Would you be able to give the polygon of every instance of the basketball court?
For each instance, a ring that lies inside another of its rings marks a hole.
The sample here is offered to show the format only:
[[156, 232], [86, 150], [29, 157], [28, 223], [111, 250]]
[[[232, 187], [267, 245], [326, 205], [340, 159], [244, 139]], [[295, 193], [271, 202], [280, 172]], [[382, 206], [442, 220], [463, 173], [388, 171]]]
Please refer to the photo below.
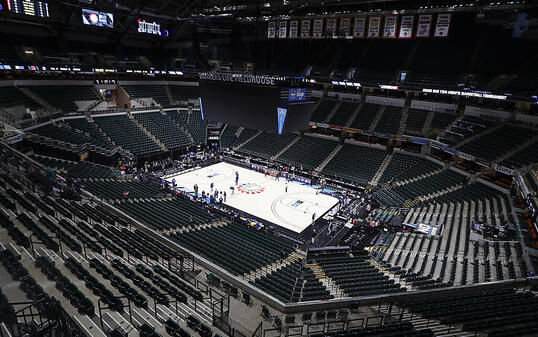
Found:
[[[226, 191], [227, 197], [225, 204], [244, 212], [295, 232], [300, 233], [312, 223], [312, 217], [314, 213], [316, 220], [339, 203], [337, 198], [320, 193], [316, 194], [317, 190], [311, 186], [297, 182], [287, 183], [289, 190], [285, 191], [286, 181], [283, 177], [278, 181], [272, 176], [227, 163], [222, 162], [216, 164], [184, 173], [167, 177], [166, 180], [170, 182], [175, 179], [178, 187], [190, 192], [194, 192], [194, 184], [199, 185], [198, 193], [209, 192], [211, 182], [218, 191]], [[238, 185], [235, 185], [236, 171], [239, 177]], [[234, 186], [234, 195], [230, 188]]]

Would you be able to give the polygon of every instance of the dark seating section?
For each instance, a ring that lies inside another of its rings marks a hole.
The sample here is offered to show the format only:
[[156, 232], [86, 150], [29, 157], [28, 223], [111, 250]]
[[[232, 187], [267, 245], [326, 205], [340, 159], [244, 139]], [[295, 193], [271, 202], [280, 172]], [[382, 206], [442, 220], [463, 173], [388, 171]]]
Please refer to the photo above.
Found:
[[492, 161], [532, 138], [536, 134], [533, 130], [509, 124], [507, 124], [498, 129], [470, 141], [457, 148], [460, 151], [483, 159]]
[[298, 167], [302, 166], [306, 170], [311, 170], [320, 165], [335, 148], [338, 144], [336, 141], [308, 136], [303, 136], [289, 148], [278, 157], [277, 160], [282, 163], [292, 165]]
[[176, 102], [185, 101], [189, 99], [197, 99], [200, 97], [199, 88], [195, 86], [187, 86], [173, 85], [169, 85], [170, 92], [174, 101]]
[[431, 123], [430, 128], [433, 129], [443, 130], [447, 128], [450, 124], [456, 120], [458, 116], [456, 114], [437, 112], [435, 112]]
[[115, 146], [102, 132], [99, 128], [95, 123], [91, 123], [85, 118], [77, 118], [75, 119], [66, 119], [62, 122], [67, 124], [74, 128], [87, 133], [93, 138], [97, 139], [100, 143], [104, 144], [108, 144], [107, 148], [114, 148]]
[[509, 336], [532, 335], [538, 332], [536, 321], [538, 305], [538, 300], [533, 292], [525, 291], [517, 291], [510, 288], [505, 289], [488, 290], [452, 295], [444, 295], [405, 303], [404, 305], [411, 313], [420, 313], [424, 318], [440, 320], [442, 324], [450, 325], [461, 324], [464, 331], [480, 331], [491, 336]]
[[405, 131], [414, 132], [418, 132], [422, 131], [429, 113], [429, 112], [425, 110], [413, 109], [409, 109], [407, 113], [408, 115], [406, 121], [406, 126]]
[[36, 259], [35, 264], [48, 279], [55, 282], [56, 287], [71, 304], [78, 310], [80, 314], [85, 314], [91, 317], [95, 315], [93, 302], [85, 296], [83, 292], [79, 290], [77, 286], [70, 281], [60, 270], [55, 267], [54, 263], [47, 256], [41, 256]]
[[392, 182], [392, 181], [405, 180], [408, 175], [406, 175], [406, 172], [418, 174], [423, 174], [420, 172], [425, 172], [424, 169], [416, 170], [420, 167], [425, 167], [440, 168], [442, 167], [426, 159], [401, 153], [395, 152], [392, 157], [390, 162], [385, 169], [378, 182], [378, 185], [381, 185]]
[[401, 322], [399, 323], [392, 323], [381, 325], [362, 327], [353, 327], [343, 331], [339, 331], [335, 333], [313, 333], [308, 336], [311, 337], [326, 337], [330, 336], [349, 337], [365, 336], [388, 337], [433, 337], [434, 333], [432, 330], [427, 328], [423, 329], [414, 329], [412, 322]]
[[177, 149], [186, 147], [192, 145], [191, 141], [188, 134], [180, 128], [178, 128], [165, 116], [158, 112], [133, 114], [136, 120], [142, 124], [147, 130], [157, 138], [169, 149]]
[[[94, 269], [99, 274], [105, 279], [110, 281], [111, 285], [135, 304], [135, 306], [146, 309], [148, 306], [148, 301], [146, 297], [141, 294], [118, 275], [104, 264], [95, 258], [94, 258], [89, 261], [90, 268]], [[134, 276], [135, 273], [128, 267], [123, 264], [116, 259], [111, 262], [110, 265], [121, 273], [127, 278], [132, 280], [134, 284], [144, 291], [146, 291], [150, 296], [155, 295], [154, 299], [159, 299], [163, 298], [157, 296], [162, 295], [157, 291], [153, 292], [154, 288], [145, 288], [141, 286], [146, 281], [138, 279], [136, 280], [141, 282], [136, 282], [129, 276]], [[97, 285], [92, 287], [98, 287]]]
[[28, 237], [18, 228], [14, 224], [4, 212], [5, 211], [0, 211], [0, 227], [1, 227], [7, 230], [7, 233], [11, 239], [17, 243], [17, 245], [21, 246], [28, 249], [30, 248], [30, 241]]
[[131, 98], [152, 98], [160, 105], [164, 107], [170, 106], [170, 101], [163, 85], [122, 85], [122, 88], [128, 93]]
[[295, 261], [295, 262], [275, 270], [270, 273], [259, 278], [252, 282], [256, 286], [285, 302], [293, 302], [330, 299], [334, 297], [314, 274], [312, 270], [303, 265], [303, 261]]
[[[41, 285], [29, 274], [28, 270], [24, 267], [20, 261], [21, 257], [15, 254], [11, 251], [6, 249], [0, 252], [0, 263], [5, 269], [5, 270], [14, 281], [19, 282], [19, 289], [25, 295], [27, 299], [32, 301], [37, 304], [33, 308], [37, 310], [42, 317], [56, 320], [56, 313], [63, 308], [59, 301], [51, 297], [46, 293]], [[4, 292], [0, 288], [0, 322], [10, 327], [17, 323], [17, 313], [20, 318], [20, 312], [16, 312], [14, 305], [11, 305], [9, 299]], [[34, 325], [34, 332], [39, 334], [46, 329], [50, 334], [55, 327], [48, 326], [40, 332], [35, 331], [38, 327]], [[22, 325], [22, 329], [17, 331], [24, 330], [26, 327]], [[22, 321], [18, 324], [25, 325]], [[53, 334], [58, 333], [58, 331], [54, 331]], [[6, 287], [5, 292], [10, 288]], [[81, 307], [83, 310], [88, 308]], [[35, 310], [32, 314], [36, 314]]]
[[53, 168], [58, 171], [65, 172], [69, 177], [84, 178], [114, 178], [118, 176], [118, 173], [111, 168], [106, 166], [98, 165], [86, 161], [75, 162], [48, 157], [35, 155], [34, 158], [45, 166], [48, 167]]
[[327, 118], [329, 114], [336, 106], [339, 102], [336, 100], [325, 99], [321, 99], [321, 101], [313, 112], [311, 119], [311, 121], [316, 122], [324, 122], [326, 118]]
[[171, 239], [199, 254], [215, 262], [235, 274], [242, 275], [246, 274], [261, 267], [283, 259], [292, 251], [292, 248], [277, 241], [248, 229], [243, 224], [232, 223], [232, 224], [221, 226], [212, 226], [201, 229], [189, 230], [170, 234]]
[[455, 185], [465, 183], [466, 177], [452, 170], [446, 170], [412, 182], [404, 185], [384, 187], [376, 191], [375, 194], [376, 198], [387, 205], [396, 206], [404, 206], [405, 202], [414, 200], [420, 196], [425, 196], [448, 188]]
[[220, 147], [223, 149], [229, 148], [234, 142], [236, 138], [235, 134], [239, 128], [240, 127], [229, 125], [227, 125], [221, 134], [220, 139]]
[[349, 144], [345, 144], [342, 148], [324, 168], [321, 173], [331, 176], [365, 185], [369, 183], [375, 175], [386, 156], [385, 150]]
[[443, 142], [453, 145], [457, 144], [470, 137], [477, 135], [496, 124], [488, 120], [473, 116], [464, 116], [462, 119], [458, 120], [452, 125], [450, 129], [446, 131], [442, 138]]
[[335, 113], [331, 118], [328, 123], [332, 125], [345, 126], [345, 125], [347, 121], [351, 116], [353, 112], [354, 112], [358, 105], [357, 103], [347, 102], [341, 102], [340, 106], [338, 108], [335, 112]]
[[14, 86], [0, 86], [0, 106], [5, 108], [19, 105], [23, 105], [31, 109], [35, 109], [40, 107], [40, 105], [32, 99], [26, 95]]
[[374, 266], [369, 263], [367, 255], [358, 255], [356, 256], [316, 257], [315, 261], [322, 269], [325, 274], [329, 277], [349, 296], [362, 296], [393, 293], [406, 291], [406, 288], [402, 287], [392, 279], [382, 273]]
[[258, 131], [251, 129], [244, 128], [239, 135], [232, 144], [232, 146], [236, 146], [240, 145], [255, 135]]
[[379, 105], [369, 103], [365, 103], [361, 109], [358, 114], [352, 122], [350, 127], [364, 130], [368, 130], [376, 116], [381, 106]]
[[267, 159], [278, 153], [294, 139], [299, 136], [294, 134], [286, 134], [280, 135], [266, 132], [262, 132], [257, 136], [246, 144], [237, 150], [239, 152], [248, 155], [252, 155], [260, 157]]
[[110, 144], [102, 142], [98, 139], [91, 137], [87, 136], [83, 133], [74, 131], [67, 128], [51, 124], [47, 124], [47, 125], [34, 129], [29, 132], [45, 137], [73, 144], [89, 144], [98, 146], [104, 148], [104, 149], [109, 148]]
[[78, 101], [95, 101], [99, 99], [91, 86], [84, 85], [56, 86], [46, 85], [48, 86], [32, 86], [27, 88], [29, 89], [50, 104], [60, 110], [67, 113], [79, 111], [77, 105], [73, 102]]
[[519, 151], [515, 153], [503, 161], [502, 161], [501, 165], [506, 166], [512, 168], [517, 168], [527, 166], [534, 163], [538, 162], [538, 141], [535, 141]]
[[197, 144], [205, 144], [207, 135], [207, 122], [202, 119], [201, 111], [197, 110], [193, 110], [190, 114], [185, 110], [174, 110], [166, 112], [170, 117], [179, 124], [183, 126], [190, 132]]
[[[86, 187], [91, 193], [103, 198], [110, 199], [137, 198], [150, 198], [162, 195], [162, 191], [158, 188], [152, 185], [144, 183], [131, 181], [118, 181], [110, 179], [103, 179], [99, 180], [85, 181]], [[128, 196], [124, 196], [124, 192], [128, 192]]]
[[171, 229], [177, 229], [215, 222], [219, 218], [209, 214], [199, 207], [191, 203], [177, 199], [153, 201], [142, 201], [124, 202], [117, 204], [118, 207], [130, 214], [144, 223], [158, 230]]
[[123, 114], [117, 115], [102, 117], [97, 117], [94, 119], [98, 126], [118, 145], [138, 156], [145, 156], [157, 153], [161, 151], [160, 147], [147, 136], [141, 129], [137, 127], [135, 123], [129, 119], [128, 115]]
[[402, 120], [402, 108], [393, 106], [386, 106], [381, 118], [378, 122], [376, 126], [374, 131], [391, 135], [396, 135], [399, 133], [401, 118]]
[[121, 299], [113, 294], [112, 291], [107, 288], [106, 285], [101, 282], [95, 277], [80, 263], [72, 257], [68, 257], [65, 262], [65, 266], [74, 274], [76, 278], [85, 282], [85, 286], [106, 305], [112, 310], [119, 312], [123, 312], [124, 305]]

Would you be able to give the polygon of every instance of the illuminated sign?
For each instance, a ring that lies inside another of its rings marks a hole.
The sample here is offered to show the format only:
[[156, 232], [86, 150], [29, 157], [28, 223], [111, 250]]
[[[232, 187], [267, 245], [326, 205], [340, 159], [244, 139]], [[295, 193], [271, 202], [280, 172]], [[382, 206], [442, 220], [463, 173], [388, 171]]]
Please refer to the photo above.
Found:
[[156, 35], [162, 36], [166, 37], [169, 36], [169, 32], [166, 30], [162, 30], [161, 32], [161, 27], [160, 23], [154, 22], [147, 22], [144, 20], [138, 19], [138, 32], [141, 33]]
[[112, 13], [101, 12], [87, 9], [82, 9], [82, 16], [83, 24], [101, 27], [113, 28], [114, 24], [114, 19]]

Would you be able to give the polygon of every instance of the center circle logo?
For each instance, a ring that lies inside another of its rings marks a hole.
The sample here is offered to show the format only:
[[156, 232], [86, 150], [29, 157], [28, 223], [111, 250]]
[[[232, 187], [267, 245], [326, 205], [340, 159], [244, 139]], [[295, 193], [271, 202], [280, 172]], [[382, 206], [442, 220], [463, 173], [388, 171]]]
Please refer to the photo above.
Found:
[[238, 186], [237, 189], [239, 192], [247, 194], [257, 194], [262, 193], [265, 189], [265, 188], [257, 184], [253, 183], [246, 183]]

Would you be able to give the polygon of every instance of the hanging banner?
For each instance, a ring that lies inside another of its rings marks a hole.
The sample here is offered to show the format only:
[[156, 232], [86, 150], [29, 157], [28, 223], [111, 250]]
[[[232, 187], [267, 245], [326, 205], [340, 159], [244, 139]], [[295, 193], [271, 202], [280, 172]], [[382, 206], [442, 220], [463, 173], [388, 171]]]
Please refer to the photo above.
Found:
[[310, 38], [310, 20], [302, 20], [301, 23], [301, 37], [302, 39], [306, 39]]
[[345, 38], [350, 36], [350, 30], [351, 18], [342, 18], [340, 21], [339, 31], [338, 35]]
[[270, 38], [275, 38], [276, 28], [276, 22], [269, 22], [268, 25], [268, 33], [267, 37]]
[[279, 33], [278, 37], [282, 39], [288, 38], [287, 37], [287, 21], [280, 21], [279, 24]]
[[383, 34], [383, 38], [395, 38], [396, 36], [397, 20], [397, 16], [391, 16], [386, 16], [384, 22]]
[[373, 16], [369, 18], [368, 32], [367, 37], [370, 38], [379, 38], [380, 34], [381, 17], [377, 16]]
[[438, 14], [437, 17], [436, 25], [434, 35], [434, 37], [448, 37], [449, 29], [451, 20], [451, 16], [450, 12], [445, 14]]
[[294, 39], [298, 37], [298, 21], [290, 21], [289, 35], [289, 39], [290, 38]]
[[365, 36], [365, 32], [366, 18], [364, 17], [356, 17], [354, 20], [353, 37], [356, 38], [364, 38]]
[[408, 39], [412, 38], [413, 29], [414, 21], [414, 16], [410, 15], [406, 16], [402, 16], [399, 33], [398, 38], [403, 39]]
[[422, 14], [424, 15], [419, 15], [416, 34], [415, 36], [421, 38], [428, 37], [430, 36], [430, 32], [432, 21], [432, 14]]
[[313, 28], [312, 37], [315, 38], [319, 39], [323, 37], [323, 19], [315, 19], [314, 22]]
[[335, 18], [328, 18], [327, 21], [325, 32], [325, 36], [329, 38], [332, 38], [336, 36], [336, 27], [337, 19]]

